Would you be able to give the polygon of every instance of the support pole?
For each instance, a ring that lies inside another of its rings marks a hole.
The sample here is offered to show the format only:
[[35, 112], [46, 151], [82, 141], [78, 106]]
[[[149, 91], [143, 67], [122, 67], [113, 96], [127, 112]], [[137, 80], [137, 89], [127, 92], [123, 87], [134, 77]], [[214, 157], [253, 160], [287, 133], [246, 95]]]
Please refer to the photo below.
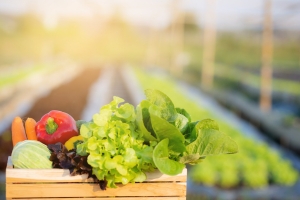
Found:
[[216, 41], [215, 18], [215, 0], [207, 0], [208, 6], [208, 8], [206, 14], [206, 21], [204, 31], [203, 40], [203, 53], [202, 72], [201, 83], [204, 88], [208, 89], [212, 88], [213, 84], [214, 72], [215, 49]]
[[180, 76], [182, 74], [183, 68], [183, 67], [179, 60], [182, 52], [183, 51], [184, 41], [184, 15], [180, 9], [181, 0], [174, 0], [172, 6], [173, 21], [172, 26], [172, 42], [173, 44], [171, 45], [173, 49], [172, 50], [171, 72], [176, 76]]
[[272, 59], [273, 49], [273, 45], [272, 18], [272, 1], [270, 0], [265, 0], [265, 4], [264, 25], [262, 43], [262, 58], [261, 79], [261, 84], [260, 105], [260, 109], [265, 112], [271, 111], [272, 107]]

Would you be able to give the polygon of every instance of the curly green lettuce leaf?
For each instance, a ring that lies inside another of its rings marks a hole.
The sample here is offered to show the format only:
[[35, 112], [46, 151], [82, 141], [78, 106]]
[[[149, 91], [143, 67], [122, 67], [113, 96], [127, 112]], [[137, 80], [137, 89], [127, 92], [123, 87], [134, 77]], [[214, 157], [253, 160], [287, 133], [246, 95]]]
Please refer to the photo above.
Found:
[[[78, 145], [77, 153], [81, 155], [88, 155], [87, 161], [93, 168], [92, 173], [100, 180], [107, 180], [107, 187], [116, 187], [116, 183], [121, 183], [126, 184], [130, 182], [140, 181], [144, 181], [146, 178], [144, 171], [151, 170], [154, 168], [154, 163], [152, 157], [153, 147], [147, 148], [140, 134], [136, 130], [136, 112], [133, 106], [129, 104], [118, 105], [125, 100], [115, 96], [114, 99], [111, 103], [106, 105], [101, 108], [99, 113], [95, 114], [92, 122], [85, 123], [81, 126], [80, 133], [84, 137], [84, 142]], [[141, 154], [146, 153], [145, 156]]]

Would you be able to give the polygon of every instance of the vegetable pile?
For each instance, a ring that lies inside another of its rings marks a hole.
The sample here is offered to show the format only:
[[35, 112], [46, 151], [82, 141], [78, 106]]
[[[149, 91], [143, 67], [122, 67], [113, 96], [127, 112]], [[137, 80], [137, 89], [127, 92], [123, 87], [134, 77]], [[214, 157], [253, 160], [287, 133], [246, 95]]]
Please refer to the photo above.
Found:
[[[176, 107], [168, 96], [160, 91], [149, 89], [145, 91], [146, 97], [136, 108], [132, 105], [124, 102], [122, 98], [116, 97], [108, 104], [102, 107], [99, 113], [94, 114], [91, 121], [85, 122], [81, 120], [77, 122], [77, 126], [72, 117], [65, 113], [58, 111], [52, 111], [41, 118], [35, 127], [38, 142], [46, 144], [51, 154], [49, 158], [54, 168], [65, 168], [70, 170], [71, 175], [87, 173], [91, 177], [98, 180], [102, 189], [106, 187], [116, 188], [116, 183], [126, 184], [132, 182], [143, 182], [146, 178], [145, 172], [157, 169], [161, 172], [168, 175], [175, 175], [180, 174], [187, 164], [196, 164], [203, 160], [206, 156], [220, 154], [230, 154], [238, 152], [238, 146], [230, 137], [220, 132], [217, 123], [211, 119], [207, 119], [199, 121], [192, 121], [190, 116], [185, 109]], [[58, 115], [50, 114], [54, 112]]]

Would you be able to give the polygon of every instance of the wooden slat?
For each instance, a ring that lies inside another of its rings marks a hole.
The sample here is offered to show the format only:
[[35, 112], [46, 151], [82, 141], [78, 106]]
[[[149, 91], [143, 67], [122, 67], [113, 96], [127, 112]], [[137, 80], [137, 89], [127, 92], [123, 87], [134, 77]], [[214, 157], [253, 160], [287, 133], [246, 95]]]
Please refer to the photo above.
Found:
[[[93, 182], [93, 179], [87, 179], [87, 175], [82, 175], [70, 176], [69, 170], [59, 169], [48, 169], [46, 170], [42, 169], [38, 170], [34, 169], [6, 169], [6, 182], [8, 183], [41, 182]], [[186, 174], [186, 170], [184, 170], [183, 173], [176, 176], [170, 176], [163, 174], [158, 171], [157, 171], [150, 173], [146, 173], [147, 179], [145, 182], [149, 182], [170, 181], [175, 181], [186, 182], [187, 177]]]
[[59, 197], [123, 197], [133, 197], [137, 196], [148, 197], [157, 197], [164, 196], [168, 197], [172, 196], [183, 197], [186, 195], [186, 184], [180, 184], [173, 182], [175, 183], [139, 183], [123, 185], [119, 184], [117, 189], [112, 188], [108, 188], [104, 191], [100, 189], [98, 184], [81, 183], [55, 184], [6, 184], [6, 194], [7, 198], [24, 198], [29, 197], [33, 198], [38, 197], [46, 197], [50, 198]]
[[182, 172], [182, 173], [175, 176], [171, 176], [163, 174], [157, 170], [158, 171], [152, 172], [146, 172], [146, 176], [147, 176], [146, 182], [149, 181], [175, 181], [186, 182], [187, 180], [187, 169], [185, 168]]
[[[9, 156], [8, 161], [8, 165], [6, 171], [6, 183], [10, 183], [41, 182], [92, 182], [92, 179], [87, 179], [87, 175], [70, 176], [69, 170], [65, 169], [16, 169], [12, 168], [11, 160]], [[163, 174], [157, 170], [154, 172], [146, 173], [147, 178], [146, 182], [151, 181], [156, 181], [154, 182], [163, 181], [177, 181], [186, 182], [187, 172], [185, 168], [182, 173], [178, 175], [174, 176], [170, 176]]]
[[87, 182], [91, 182], [94, 180], [92, 179], [87, 179], [88, 174], [82, 175], [70, 176], [69, 170], [61, 169], [6, 169], [6, 183], [15, 183], [36, 182]]
[[[98, 199], [103, 200], [114, 200], [112, 199], [119, 200], [186, 200], [186, 197], [119, 197], [111, 198], [113, 197], [104, 198], [98, 197], [96, 198], [84, 198], [84, 200], [94, 200]], [[24, 198], [17, 198], [17, 200], [53, 200], [53, 198], [36, 198], [32, 199]], [[55, 198], [55, 200], [78, 200], [78, 198]], [[9, 200], [11, 199], [6, 199]]]

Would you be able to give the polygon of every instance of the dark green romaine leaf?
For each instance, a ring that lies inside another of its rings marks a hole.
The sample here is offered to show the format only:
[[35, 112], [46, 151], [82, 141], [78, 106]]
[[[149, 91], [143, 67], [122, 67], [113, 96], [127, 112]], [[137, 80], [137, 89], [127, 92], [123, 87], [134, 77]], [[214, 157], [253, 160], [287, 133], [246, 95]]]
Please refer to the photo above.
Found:
[[147, 99], [151, 104], [155, 105], [155, 114], [170, 122], [174, 122], [175, 121], [177, 117], [177, 113], [173, 103], [169, 97], [160, 91], [158, 90], [147, 89], [146, 91], [145, 89], [145, 94], [147, 98]]
[[157, 140], [145, 126], [145, 124], [149, 124], [150, 122], [149, 130], [151, 126], [151, 130], [152, 129], [151, 125], [150, 116], [148, 109], [149, 109], [150, 103], [149, 101], [143, 100], [136, 108], [136, 113], [137, 111], [136, 118], [137, 125], [139, 129], [142, 133], [143, 137], [145, 140], [146, 141], [155, 141]]
[[186, 150], [184, 142], [185, 142], [185, 139], [181, 132], [180, 132], [178, 128], [171, 124], [167, 121], [151, 113], [150, 114], [150, 115], [152, 127], [155, 133], [158, 140], [160, 141], [166, 138], [169, 138], [169, 148], [173, 151], [181, 153], [185, 151]]
[[153, 160], [157, 168], [163, 173], [169, 175], [176, 175], [182, 172], [182, 171], [185, 167], [185, 165], [179, 162], [169, 159], [169, 151], [168, 153], [169, 139], [167, 138], [165, 138], [157, 144], [153, 152]]
[[181, 133], [184, 133], [187, 128], [188, 128], [189, 122], [188, 118], [181, 114], [177, 114], [177, 117], [174, 123], [175, 126], [179, 129]]
[[196, 140], [197, 136], [196, 132], [195, 127], [198, 123], [200, 121], [194, 121], [196, 122], [191, 122], [189, 123], [187, 128], [184, 133], [184, 135], [186, 139], [186, 144], [189, 144], [195, 140]]
[[185, 116], [188, 120], [188, 122], [191, 122], [191, 116], [190, 115], [185, 109], [181, 108], [176, 108], [177, 113]]

